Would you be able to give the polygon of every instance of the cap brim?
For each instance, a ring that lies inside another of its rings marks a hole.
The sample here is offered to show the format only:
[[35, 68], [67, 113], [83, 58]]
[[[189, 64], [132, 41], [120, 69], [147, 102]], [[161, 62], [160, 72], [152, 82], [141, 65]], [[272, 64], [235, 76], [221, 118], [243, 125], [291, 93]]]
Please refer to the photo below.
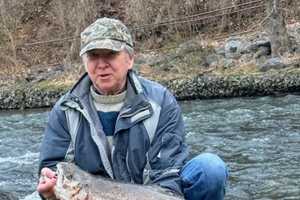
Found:
[[105, 39], [103, 40], [97, 40], [89, 42], [89, 43], [80, 50], [80, 56], [81, 56], [88, 51], [95, 49], [107, 49], [115, 51], [121, 51], [125, 48], [126, 44], [126, 43], [114, 40], [109, 39]]

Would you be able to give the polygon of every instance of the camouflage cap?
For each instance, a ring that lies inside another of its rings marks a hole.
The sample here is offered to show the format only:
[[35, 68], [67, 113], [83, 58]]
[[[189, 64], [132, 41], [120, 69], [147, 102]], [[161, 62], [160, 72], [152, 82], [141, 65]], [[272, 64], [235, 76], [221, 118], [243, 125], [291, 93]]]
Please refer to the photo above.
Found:
[[125, 25], [120, 21], [115, 19], [107, 18], [100, 18], [86, 28], [81, 34], [81, 45], [80, 56], [81, 56], [88, 51], [94, 49], [110, 49], [114, 51], [120, 51], [128, 47], [133, 53], [133, 43], [131, 35], [129, 31]]

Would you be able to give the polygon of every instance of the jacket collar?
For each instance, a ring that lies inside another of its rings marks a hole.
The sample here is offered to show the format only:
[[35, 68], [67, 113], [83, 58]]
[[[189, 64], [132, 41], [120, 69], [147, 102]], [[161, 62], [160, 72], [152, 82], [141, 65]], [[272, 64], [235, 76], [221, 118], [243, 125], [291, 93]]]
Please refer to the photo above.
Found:
[[[141, 83], [139, 79], [134, 71], [130, 70], [127, 76], [127, 91], [125, 100], [124, 105], [120, 113], [120, 117], [132, 117], [141, 111], [149, 110], [147, 117], [151, 116], [153, 112], [151, 105], [148, 101], [145, 95], [144, 90]], [[85, 73], [75, 84], [71, 89], [65, 96], [62, 102], [62, 105], [67, 105], [74, 108], [79, 106], [82, 110], [84, 106], [88, 111], [94, 110], [91, 104], [90, 99], [90, 87], [92, 83], [87, 73]], [[145, 117], [143, 115], [143, 120]], [[133, 120], [136, 121], [138, 120]]]

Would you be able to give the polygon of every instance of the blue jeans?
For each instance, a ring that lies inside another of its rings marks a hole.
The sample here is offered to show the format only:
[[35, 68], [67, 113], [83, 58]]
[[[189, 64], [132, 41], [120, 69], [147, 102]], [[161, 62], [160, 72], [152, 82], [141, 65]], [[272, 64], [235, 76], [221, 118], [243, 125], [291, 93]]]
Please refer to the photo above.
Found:
[[182, 189], [185, 199], [190, 200], [224, 200], [226, 182], [228, 178], [228, 171], [226, 166], [224, 162], [216, 155], [209, 153], [204, 153], [195, 157], [185, 164], [181, 171]]

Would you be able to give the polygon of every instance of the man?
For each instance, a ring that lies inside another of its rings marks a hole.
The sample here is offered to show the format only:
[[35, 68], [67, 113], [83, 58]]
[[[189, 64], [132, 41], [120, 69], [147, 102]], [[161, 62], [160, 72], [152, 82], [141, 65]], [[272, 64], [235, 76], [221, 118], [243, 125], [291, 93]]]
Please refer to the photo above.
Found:
[[100, 18], [84, 30], [81, 35], [81, 49], [80, 54], [87, 71], [71, 90], [58, 101], [50, 113], [49, 118], [41, 148], [40, 163], [41, 178], [37, 188], [38, 192], [45, 198], [53, 198], [56, 181], [54, 170], [57, 163], [61, 161], [75, 162], [80, 168], [94, 174], [99, 174], [116, 180], [141, 184], [156, 184], [182, 195], [187, 199], [193, 200], [206, 199], [214, 200], [223, 199], [227, 172], [225, 164], [218, 156], [209, 153], [201, 154], [187, 163], [188, 151], [184, 140], [184, 127], [180, 108], [172, 94], [165, 88], [157, 83], [145, 79], [136, 75], [132, 70], [134, 59], [133, 41], [129, 32], [125, 25], [116, 19]]

